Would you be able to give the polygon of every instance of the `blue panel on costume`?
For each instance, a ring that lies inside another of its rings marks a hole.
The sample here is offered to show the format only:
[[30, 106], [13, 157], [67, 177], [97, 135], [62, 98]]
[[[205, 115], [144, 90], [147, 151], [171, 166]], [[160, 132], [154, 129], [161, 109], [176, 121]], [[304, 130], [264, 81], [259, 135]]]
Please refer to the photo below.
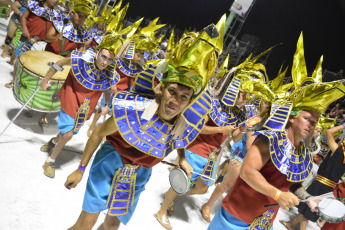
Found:
[[98, 29], [97, 27], [93, 27], [91, 30], [91, 34], [96, 43], [99, 45], [103, 37], [103, 31]]
[[260, 131], [255, 133], [254, 135], [261, 134], [268, 137], [270, 145], [270, 154], [272, 162], [281, 173], [287, 176], [287, 180], [293, 182], [300, 182], [306, 179], [310, 175], [313, 166], [313, 162], [311, 154], [308, 148], [306, 148], [304, 142], [298, 147], [294, 147], [288, 139], [285, 131], [281, 132], [277, 131], [266, 130], [264, 131]]
[[116, 63], [119, 70], [127, 76], [132, 77], [137, 77], [135, 76], [143, 70], [143, 69], [139, 64], [135, 64], [133, 63], [129, 60], [127, 59], [133, 59], [131, 58], [125, 58], [119, 57], [121, 58], [115, 58]]
[[240, 80], [235, 77], [235, 79], [234, 77], [226, 90], [225, 94], [224, 95], [221, 99], [220, 101], [223, 103], [227, 106], [235, 106], [235, 104], [238, 94], [240, 86]]
[[214, 99], [212, 101], [212, 108], [210, 114], [209, 114], [211, 118], [218, 126], [222, 127], [230, 125], [237, 127], [238, 125], [246, 119], [246, 115], [242, 110], [235, 106], [233, 107], [229, 107], [221, 103], [218, 100]]
[[[26, 4], [21, 4], [24, 6], [28, 8], [31, 12], [40, 17], [43, 17], [49, 21], [52, 21], [54, 17], [62, 17], [63, 20], [66, 17], [70, 18], [69, 17], [67, 13], [55, 8], [53, 9], [47, 8], [49, 7], [44, 7], [39, 5], [38, 1], [34, 1], [30, 0], [26, 2], [28, 3]], [[21, 3], [26, 1], [20, 1]]]
[[119, 74], [115, 70], [115, 63], [109, 65], [106, 69], [102, 70], [97, 69], [94, 63], [95, 53], [94, 48], [90, 48], [84, 53], [73, 51], [71, 56], [72, 62], [72, 70], [73, 74], [79, 83], [88, 89], [96, 91], [103, 91], [107, 89], [116, 84], [119, 80]]
[[258, 111], [257, 107], [256, 107], [253, 105], [245, 105], [246, 114], [246, 118], [248, 119], [250, 118], [258, 115]]
[[63, 20], [66, 17], [64, 16], [60, 16], [52, 18], [52, 21], [56, 30], [60, 33], [62, 33], [64, 38], [65, 38], [76, 43], [85, 43], [91, 40], [92, 39], [92, 35], [86, 30], [85, 29], [75, 28], [73, 24], [69, 21], [68, 22], [68, 23], [64, 25]]

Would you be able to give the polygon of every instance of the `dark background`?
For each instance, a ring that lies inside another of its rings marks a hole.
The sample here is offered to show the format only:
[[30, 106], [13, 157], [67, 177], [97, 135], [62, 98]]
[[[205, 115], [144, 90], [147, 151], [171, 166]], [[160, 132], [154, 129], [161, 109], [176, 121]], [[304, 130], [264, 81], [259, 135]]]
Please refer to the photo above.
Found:
[[[244, 34], [248, 34], [256, 36], [260, 38], [261, 42], [260, 46], [265, 49], [279, 43], [284, 43], [272, 51], [269, 57], [266, 65], [268, 74], [270, 78], [274, 78], [283, 62], [291, 67], [298, 37], [301, 31], [303, 31], [305, 48], [305, 56], [307, 65], [308, 73], [312, 73], [321, 55], [324, 55], [323, 68], [333, 72], [337, 72], [345, 67], [345, 38], [344, 34], [345, 24], [345, 0], [256, 0], [252, 9], [246, 19], [238, 38]], [[133, 17], [140, 16], [152, 19], [159, 17], [163, 23], [167, 23], [175, 25], [182, 30], [186, 28], [195, 27], [198, 31], [211, 23], [216, 23], [225, 12], [229, 16], [229, 10], [234, 0], [168, 0], [124, 0], [123, 5], [129, 2], [130, 4], [126, 17]]]

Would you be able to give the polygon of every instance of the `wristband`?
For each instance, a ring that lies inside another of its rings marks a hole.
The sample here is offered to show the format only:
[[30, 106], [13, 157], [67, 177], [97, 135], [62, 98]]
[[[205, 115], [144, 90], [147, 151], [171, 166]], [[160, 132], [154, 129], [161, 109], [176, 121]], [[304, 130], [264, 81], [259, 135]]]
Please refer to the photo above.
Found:
[[83, 172], [84, 172], [87, 166], [88, 165], [82, 165], [80, 161], [80, 165], [78, 166], [78, 170], [82, 171]]
[[278, 189], [278, 191], [277, 191], [275, 196], [274, 199], [275, 200], [277, 201], [279, 199], [281, 192], [282, 191]]

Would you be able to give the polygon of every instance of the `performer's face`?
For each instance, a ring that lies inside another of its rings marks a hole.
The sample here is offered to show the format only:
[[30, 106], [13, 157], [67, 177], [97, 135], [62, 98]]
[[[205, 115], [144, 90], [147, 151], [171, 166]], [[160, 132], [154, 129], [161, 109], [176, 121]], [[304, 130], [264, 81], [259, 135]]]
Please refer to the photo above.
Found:
[[133, 58], [131, 61], [131, 62], [136, 64], [137, 63], [144, 58], [144, 55], [141, 51], [137, 50], [136, 50]]
[[298, 132], [302, 139], [304, 139], [308, 137], [314, 133], [314, 129], [317, 123], [319, 118], [319, 114], [317, 112], [313, 111], [307, 111], [301, 110], [299, 113], [297, 118], [293, 118], [289, 120], [292, 124], [292, 128]]
[[161, 118], [167, 121], [171, 121], [174, 117], [178, 115], [189, 105], [191, 98], [193, 94], [193, 90], [192, 88], [188, 88], [182, 85], [180, 85], [176, 83], [171, 83], [164, 89], [159, 108], [159, 114]]
[[107, 66], [113, 63], [114, 59], [114, 54], [110, 52], [110, 51], [106, 49], [103, 49], [98, 52], [96, 60], [96, 65], [98, 69], [102, 70], [106, 68], [107, 68]]
[[46, 7], [47, 7], [51, 9], [53, 9], [55, 6], [57, 2], [57, 0], [47, 0], [45, 1]]
[[246, 92], [240, 91], [239, 91], [237, 99], [235, 103], [236, 106], [240, 107], [245, 105], [246, 101]]
[[270, 105], [271, 104], [267, 101], [263, 100], [261, 100], [259, 110], [261, 112], [268, 108]]
[[84, 23], [84, 22], [87, 17], [87, 15], [81, 12], [73, 12], [72, 19], [72, 21], [73, 25], [77, 27]]

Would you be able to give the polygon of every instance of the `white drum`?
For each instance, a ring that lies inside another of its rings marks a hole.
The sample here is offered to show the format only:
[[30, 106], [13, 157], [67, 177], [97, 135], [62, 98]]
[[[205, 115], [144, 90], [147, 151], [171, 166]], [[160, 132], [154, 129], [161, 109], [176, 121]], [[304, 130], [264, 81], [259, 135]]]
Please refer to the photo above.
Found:
[[169, 177], [169, 181], [171, 186], [176, 193], [180, 194], [184, 194], [188, 192], [193, 186], [193, 180], [188, 178], [188, 177], [184, 171], [182, 169], [178, 168], [174, 168], [174, 169], [170, 171]]
[[319, 202], [318, 206], [319, 214], [320, 218], [330, 223], [337, 223], [341, 222], [345, 220], [345, 205], [341, 202], [338, 200], [331, 198], [324, 198]]

